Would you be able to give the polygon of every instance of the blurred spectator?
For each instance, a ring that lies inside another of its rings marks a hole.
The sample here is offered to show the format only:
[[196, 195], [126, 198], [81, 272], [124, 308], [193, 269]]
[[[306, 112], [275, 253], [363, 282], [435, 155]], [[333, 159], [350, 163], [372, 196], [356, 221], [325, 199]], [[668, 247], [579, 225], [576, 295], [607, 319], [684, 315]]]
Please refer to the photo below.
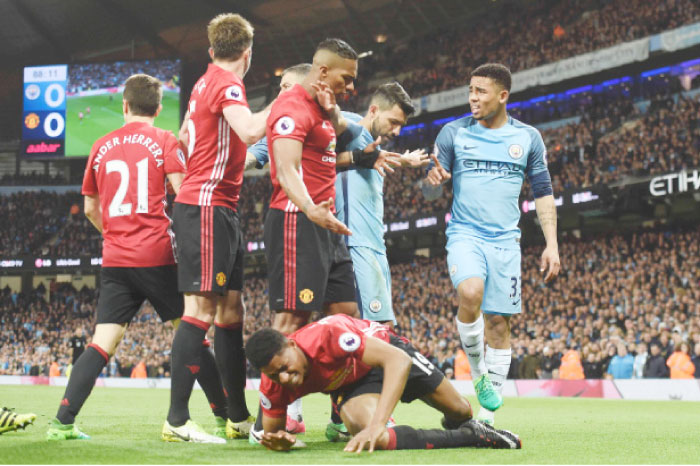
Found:
[[585, 378], [579, 352], [575, 349], [571, 348], [562, 356], [561, 363], [559, 370], [559, 378], [565, 380], [579, 380]]
[[622, 343], [617, 344], [617, 353], [611, 360], [606, 372], [606, 377], [613, 379], [628, 379], [632, 378], [634, 366], [634, 357], [628, 353], [626, 346]]
[[560, 365], [560, 357], [554, 353], [550, 346], [545, 346], [543, 350], [543, 356], [541, 361], [540, 374], [540, 379], [547, 379], [558, 378], [558, 369]]
[[636, 354], [634, 360], [633, 378], [644, 378], [644, 370], [648, 356], [646, 344], [642, 341], [636, 348]]
[[658, 343], [652, 343], [650, 347], [650, 355], [646, 363], [644, 371], [644, 378], [668, 378], [669, 374], [665, 359], [661, 353], [660, 347]]
[[85, 332], [83, 328], [79, 328], [71, 338], [69, 342], [69, 345], [72, 350], [72, 359], [71, 363], [75, 364], [77, 360], [84, 351], [87, 343], [85, 336]]
[[693, 378], [696, 369], [691, 360], [690, 353], [689, 355], [690, 348], [687, 342], [682, 342], [667, 360], [666, 364], [670, 369], [670, 378], [675, 379], [688, 379]]
[[460, 380], [471, 380], [470, 364], [466, 355], [464, 351], [460, 348], [457, 352], [455, 359], [455, 379]]
[[523, 358], [523, 360], [519, 368], [519, 372], [518, 374], [520, 379], [535, 379], [540, 378], [541, 372], [542, 357], [536, 352], [534, 344], [529, 344], [527, 354]]
[[691, 360], [695, 368], [694, 378], [700, 378], [700, 342], [695, 344], [693, 356]]

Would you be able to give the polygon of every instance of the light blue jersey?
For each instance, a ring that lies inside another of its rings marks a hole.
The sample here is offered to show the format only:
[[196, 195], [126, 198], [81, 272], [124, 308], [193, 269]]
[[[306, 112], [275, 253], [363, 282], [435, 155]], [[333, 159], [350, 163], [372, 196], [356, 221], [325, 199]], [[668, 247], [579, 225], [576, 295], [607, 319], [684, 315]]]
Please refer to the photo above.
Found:
[[[338, 219], [349, 227], [354, 234], [346, 238], [348, 246], [356, 246], [367, 247], [379, 252], [385, 252], [383, 221], [384, 204], [383, 199], [383, 178], [375, 169], [353, 168], [338, 173], [336, 181], [336, 210]], [[348, 144], [345, 150], [363, 149], [375, 140], [367, 129], [362, 126], [359, 135]], [[354, 125], [363, 118], [359, 115], [349, 112], [343, 112], [344, 117]]]
[[264, 137], [254, 144], [248, 147], [247, 152], [253, 154], [257, 160], [257, 168], [263, 168], [269, 161], [269, 151], [266, 137]]
[[462, 281], [475, 277], [484, 280], [484, 290], [481, 308], [484, 313], [508, 315], [521, 313], [521, 262], [518, 200], [525, 174], [530, 181], [537, 197], [552, 193], [546, 163], [546, 150], [540, 134], [537, 130], [510, 117], [505, 125], [496, 129], [485, 128], [471, 117], [465, 117], [447, 124], [438, 135], [435, 148], [441, 165], [452, 174], [453, 192], [452, 216], [447, 228], [447, 260], [450, 277], [456, 289]]
[[520, 215], [518, 200], [525, 174], [531, 181], [533, 176], [547, 171], [546, 162], [546, 151], [541, 135], [536, 129], [510, 117], [505, 125], [496, 129], [487, 129], [469, 116], [449, 123], [441, 130], [436, 140], [436, 149], [441, 166], [452, 174], [453, 194], [452, 217], [446, 231], [448, 237], [460, 233], [493, 241], [513, 242], [521, 236], [518, 226]]

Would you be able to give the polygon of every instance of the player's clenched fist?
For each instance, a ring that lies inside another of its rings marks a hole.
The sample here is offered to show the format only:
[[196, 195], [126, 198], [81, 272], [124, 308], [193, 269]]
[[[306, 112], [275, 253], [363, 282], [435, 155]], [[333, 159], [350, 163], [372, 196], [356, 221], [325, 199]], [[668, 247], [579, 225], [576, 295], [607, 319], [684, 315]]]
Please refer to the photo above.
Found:
[[438, 186], [451, 179], [451, 174], [444, 169], [441, 165], [435, 154], [431, 154], [430, 157], [435, 165], [429, 172], [426, 179], [429, 184], [433, 186]]

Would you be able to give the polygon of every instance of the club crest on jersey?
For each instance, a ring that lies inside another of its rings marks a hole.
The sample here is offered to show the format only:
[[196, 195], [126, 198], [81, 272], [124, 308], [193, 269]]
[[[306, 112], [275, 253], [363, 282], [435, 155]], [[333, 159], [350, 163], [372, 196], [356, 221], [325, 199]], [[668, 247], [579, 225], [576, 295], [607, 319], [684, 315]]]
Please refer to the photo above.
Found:
[[241, 101], [242, 101], [243, 96], [243, 92], [241, 87], [237, 85], [232, 85], [227, 88], [225, 92], [226, 98], [230, 100]]
[[522, 146], [518, 144], [513, 144], [509, 146], [508, 152], [511, 157], [516, 160], [520, 159], [523, 155], [524, 151]]
[[219, 286], [224, 286], [226, 283], [226, 276], [223, 272], [219, 272], [216, 276], [216, 282], [218, 285]]
[[327, 152], [335, 152], [336, 146], [336, 138], [332, 138], [328, 145], [326, 149]]
[[262, 393], [260, 393], [260, 400], [262, 407], [268, 410], [271, 408], [271, 401]]
[[338, 341], [340, 346], [344, 351], [349, 352], [353, 352], [358, 349], [361, 343], [361, 340], [359, 336], [355, 334], [350, 332], [346, 332], [341, 335]]
[[278, 134], [282, 135], [286, 135], [290, 134], [294, 131], [295, 127], [294, 121], [291, 117], [285, 116], [279, 119], [275, 125], [275, 130]]
[[454, 276], [457, 272], [457, 265], [455, 264], [453, 264], [450, 268], [449, 272], [451, 276]]
[[310, 304], [313, 300], [314, 296], [313, 292], [309, 289], [308, 288], [300, 291], [299, 296], [300, 301], [305, 304]]
[[369, 307], [370, 311], [374, 312], [375, 313], [379, 312], [382, 308], [382, 305], [380, 301], [375, 299], [370, 302]]

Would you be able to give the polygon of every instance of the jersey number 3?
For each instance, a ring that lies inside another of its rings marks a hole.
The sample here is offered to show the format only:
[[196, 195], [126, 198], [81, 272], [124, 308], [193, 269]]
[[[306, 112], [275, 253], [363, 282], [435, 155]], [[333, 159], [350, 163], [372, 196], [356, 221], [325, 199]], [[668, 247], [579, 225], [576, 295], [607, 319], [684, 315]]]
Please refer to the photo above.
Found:
[[[129, 188], [130, 173], [128, 164], [121, 160], [109, 160], [106, 164], [106, 173], [118, 172], [120, 176], [120, 180], [119, 185], [109, 206], [108, 211], [110, 217], [126, 216], [131, 214], [132, 208], [132, 204], [123, 202]], [[136, 163], [137, 171], [137, 205], [135, 213], [148, 213], [148, 159], [145, 158]]]

